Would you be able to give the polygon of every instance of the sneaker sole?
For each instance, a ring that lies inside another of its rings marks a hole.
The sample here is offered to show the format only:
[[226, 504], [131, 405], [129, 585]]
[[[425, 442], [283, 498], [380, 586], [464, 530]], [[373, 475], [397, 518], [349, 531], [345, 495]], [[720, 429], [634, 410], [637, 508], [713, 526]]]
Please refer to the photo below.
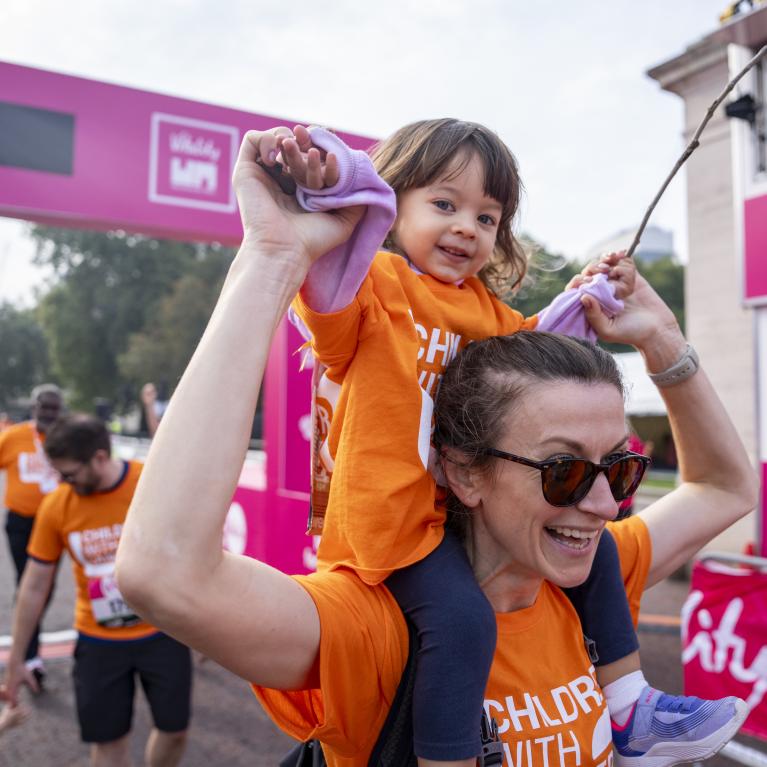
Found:
[[715, 755], [735, 736], [749, 713], [747, 705], [743, 700], [737, 699], [735, 703], [736, 714], [725, 726], [712, 733], [708, 737], [686, 746], [683, 753], [679, 747], [668, 743], [654, 746], [641, 756], [633, 757], [625, 757], [615, 753], [616, 763], [624, 767], [673, 767], [680, 764], [696, 761], [703, 761]]

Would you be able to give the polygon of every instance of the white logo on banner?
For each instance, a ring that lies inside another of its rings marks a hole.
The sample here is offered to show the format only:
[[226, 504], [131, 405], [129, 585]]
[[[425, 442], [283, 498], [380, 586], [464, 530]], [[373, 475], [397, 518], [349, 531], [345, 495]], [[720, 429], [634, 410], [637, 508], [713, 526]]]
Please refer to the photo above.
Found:
[[737, 624], [745, 606], [741, 598], [730, 600], [717, 627], [710, 612], [707, 608], [697, 609], [705, 596], [701, 591], [695, 590], [690, 593], [682, 609], [682, 628], [684, 641], [689, 637], [689, 626], [692, 615], [697, 612], [697, 619], [701, 629], [687, 643], [682, 654], [683, 665], [697, 658], [702, 669], [710, 673], [722, 674], [726, 670], [735, 680], [752, 686], [747, 702], [749, 710], [753, 710], [762, 700], [767, 690], [767, 646], [762, 646], [749, 666], [745, 665], [746, 640], [737, 634]]

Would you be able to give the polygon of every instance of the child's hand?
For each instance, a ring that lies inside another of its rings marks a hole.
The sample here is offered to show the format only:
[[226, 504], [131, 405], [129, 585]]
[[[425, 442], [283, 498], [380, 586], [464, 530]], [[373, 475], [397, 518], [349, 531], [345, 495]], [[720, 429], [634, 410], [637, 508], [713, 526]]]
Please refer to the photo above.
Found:
[[263, 135], [260, 144], [260, 162], [268, 169], [273, 168], [281, 162], [281, 173], [287, 173], [298, 184], [307, 189], [318, 190], [333, 186], [339, 181], [337, 157], [332, 153], [327, 153], [312, 145], [308, 128], [298, 125], [292, 131], [284, 127], [275, 128]]
[[601, 257], [598, 261], [592, 262], [585, 266], [581, 273], [572, 278], [568, 284], [567, 289], [579, 287], [583, 283], [590, 282], [595, 274], [606, 274], [608, 278], [615, 286], [615, 298], [624, 299], [633, 294], [637, 273], [636, 267], [632, 258], [627, 258], [624, 251], [619, 252], [613, 252]]

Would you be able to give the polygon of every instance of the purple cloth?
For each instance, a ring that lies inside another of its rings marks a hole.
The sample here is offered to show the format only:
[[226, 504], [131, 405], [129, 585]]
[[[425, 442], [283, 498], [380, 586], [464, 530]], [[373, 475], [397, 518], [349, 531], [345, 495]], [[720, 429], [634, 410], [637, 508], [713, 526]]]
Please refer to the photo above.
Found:
[[603, 312], [611, 318], [622, 312], [624, 303], [614, 297], [615, 287], [604, 274], [597, 274], [590, 283], [585, 283], [577, 288], [567, 290], [557, 296], [550, 305], [539, 312], [536, 330], [554, 332], [585, 339], [595, 343], [597, 335], [588, 322], [580, 298], [584, 295], [590, 296], [599, 302]]
[[366, 210], [348, 240], [321, 257], [310, 269], [301, 290], [303, 299], [313, 311], [328, 313], [343, 309], [353, 300], [369, 269], [375, 255], [393, 224], [396, 214], [396, 197], [394, 192], [378, 175], [368, 155], [360, 150], [352, 150], [337, 136], [324, 129], [315, 127], [309, 130], [314, 145], [337, 156], [339, 168], [339, 182], [332, 187], [319, 190], [308, 190], [299, 186], [296, 193], [299, 204], [307, 211], [329, 211], [357, 205], [366, 206]]

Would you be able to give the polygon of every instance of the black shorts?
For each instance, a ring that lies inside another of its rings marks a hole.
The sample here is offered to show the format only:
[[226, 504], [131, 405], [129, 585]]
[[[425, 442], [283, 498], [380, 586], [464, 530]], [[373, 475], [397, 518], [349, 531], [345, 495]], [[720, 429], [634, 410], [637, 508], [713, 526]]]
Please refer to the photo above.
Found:
[[123, 641], [103, 641], [80, 637], [75, 647], [73, 675], [77, 710], [82, 740], [88, 743], [105, 743], [119, 739], [131, 731], [136, 673], [139, 678], [150, 707], [155, 728], [164, 732], [179, 732], [187, 729], [190, 717], [192, 664], [189, 648], [161, 633], [146, 639]]

